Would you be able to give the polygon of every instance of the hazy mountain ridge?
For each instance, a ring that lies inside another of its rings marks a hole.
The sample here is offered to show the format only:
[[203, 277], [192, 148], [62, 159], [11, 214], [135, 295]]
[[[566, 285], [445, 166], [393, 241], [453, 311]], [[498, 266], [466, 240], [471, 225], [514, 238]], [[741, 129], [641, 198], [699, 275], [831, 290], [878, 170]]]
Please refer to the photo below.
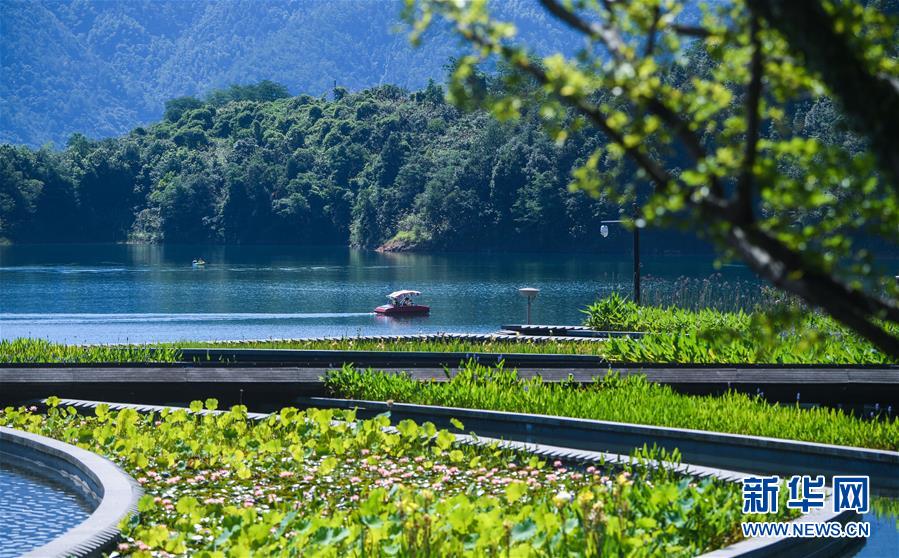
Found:
[[[414, 90], [425, 85], [430, 78], [441, 80], [447, 60], [458, 51], [458, 41], [441, 28], [419, 49], [411, 48], [399, 23], [400, 2], [371, 0], [276, 0], [263, 2], [243, 0], [214, 1], [140, 0], [117, 2], [34, 0], [11, 0], [0, 3], [0, 142], [40, 145], [52, 140], [60, 148], [72, 133], [80, 132], [94, 138], [123, 134], [133, 127], [160, 118], [165, 100], [184, 95], [201, 95], [210, 90], [236, 83], [253, 83], [267, 78], [285, 84], [294, 93], [323, 94], [336, 82], [352, 90], [388, 83]], [[525, 37], [543, 51], [572, 48], [572, 38], [533, 2], [513, 1], [498, 4], [498, 12], [517, 23]]]

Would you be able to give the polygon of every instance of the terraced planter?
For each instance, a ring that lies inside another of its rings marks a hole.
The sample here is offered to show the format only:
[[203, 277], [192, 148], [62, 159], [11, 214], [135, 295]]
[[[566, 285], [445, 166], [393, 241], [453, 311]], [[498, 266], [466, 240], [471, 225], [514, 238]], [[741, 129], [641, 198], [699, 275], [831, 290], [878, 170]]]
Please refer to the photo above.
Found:
[[[657, 464], [666, 454], [644, 455], [643, 465], [620, 455], [550, 446], [500, 441], [438, 431], [428, 422], [399, 421], [392, 429], [386, 416], [359, 422], [354, 412], [284, 410], [274, 415], [249, 413], [239, 408], [226, 413], [204, 410], [198, 402], [191, 410], [148, 406], [56, 401], [77, 408], [84, 418], [65, 413], [66, 425], [56, 424], [55, 431], [83, 433], [88, 425], [101, 441], [112, 424], [125, 424], [121, 441], [105, 449], [147, 475], [140, 479], [150, 494], [141, 502], [141, 519], [130, 532], [123, 553], [156, 549], [205, 557], [204, 540], [222, 549], [248, 547], [267, 552], [336, 552], [340, 555], [368, 555], [385, 544], [405, 555], [427, 555], [410, 550], [434, 543], [434, 555], [457, 555], [468, 543], [487, 552], [540, 556], [551, 546], [553, 556], [580, 549], [590, 555], [645, 547], [647, 555], [694, 555], [700, 539], [707, 550], [730, 539], [727, 516], [740, 517], [738, 484], [744, 473], [689, 465]], [[711, 552], [710, 556], [836, 554], [845, 542], [782, 540], [746, 540]], [[854, 515], [821, 513], [818, 521], [848, 521]], [[664, 526], [676, 516], [686, 521], [674, 532]], [[139, 434], [147, 423], [155, 426], [156, 437]], [[447, 468], [456, 469], [460, 479], [447, 480]], [[448, 422], [453, 430], [465, 428], [458, 420]], [[218, 462], [217, 470], [209, 472], [207, 462]], [[218, 437], [233, 428], [237, 437]], [[146, 448], [142, 454], [124, 448]], [[213, 449], [228, 438], [222, 451]], [[708, 517], [693, 516], [701, 508]], [[34, 421], [20, 414], [12, 419]], [[306, 434], [296, 439], [297, 428]]]

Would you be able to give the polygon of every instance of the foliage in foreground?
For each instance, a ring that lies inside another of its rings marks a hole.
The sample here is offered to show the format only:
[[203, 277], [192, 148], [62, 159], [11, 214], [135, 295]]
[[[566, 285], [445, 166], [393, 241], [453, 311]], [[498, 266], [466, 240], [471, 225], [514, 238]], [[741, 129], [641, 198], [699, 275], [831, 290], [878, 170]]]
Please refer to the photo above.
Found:
[[540, 378], [522, 379], [513, 371], [470, 364], [445, 382], [420, 382], [406, 375], [358, 370], [349, 366], [330, 372], [326, 378], [330, 390], [338, 396], [357, 399], [376, 400], [554, 415], [752, 435], [899, 451], [899, 418], [866, 421], [832, 408], [803, 408], [770, 404], [759, 398], [733, 392], [720, 396], [695, 396], [678, 394], [669, 386], [648, 382], [644, 376], [621, 377], [610, 375], [589, 385], [580, 385], [573, 382], [546, 383]]
[[[828, 314], [893, 357], [899, 359], [899, 286], [864, 241], [873, 238], [895, 249], [899, 221], [899, 142], [893, 130], [899, 126], [899, 91], [894, 84], [899, 72], [899, 30], [894, 13], [873, 3], [821, 0], [805, 1], [745, 0], [703, 6], [702, 24], [684, 41], [681, 16], [696, 3], [673, 0], [637, 2], [580, 2], [540, 1], [547, 12], [584, 37], [578, 53], [541, 56], [517, 35], [515, 24], [493, 17], [490, 3], [446, 0], [409, 0], [404, 16], [413, 27], [412, 38], [419, 42], [433, 25], [451, 25], [470, 50], [456, 61], [449, 96], [458, 105], [488, 107], [500, 120], [513, 121], [537, 112], [559, 144], [588, 127], [606, 138], [573, 173], [572, 189], [633, 206], [633, 226], [675, 226], [712, 240], [725, 257], [739, 257], [763, 279]], [[831, 101], [832, 116], [844, 121], [854, 141], [836, 141], [790, 123], [791, 106]], [[479, 68], [492, 64], [508, 64], [507, 89], [485, 93], [473, 78]], [[538, 89], [512, 88], [521, 81], [536, 84]], [[681, 84], [672, 83], [671, 73], [688, 78]], [[695, 64], [701, 51], [711, 64]]]
[[[638, 463], [624, 470], [569, 469], [557, 461], [550, 466], [534, 457], [495, 447], [481, 449], [458, 444], [451, 433], [437, 430], [432, 423], [400, 422], [392, 432], [384, 429], [390, 422], [386, 415], [360, 422], [348, 411], [284, 409], [260, 422], [248, 420], [245, 407], [234, 407], [227, 413], [199, 415], [182, 410], [142, 415], [130, 409], [114, 412], [101, 405], [92, 417], [78, 415], [73, 408], [59, 408], [54, 397], [45, 416], [23, 408], [0, 411], [0, 424], [58, 438], [110, 457], [138, 479], [146, 492], [139, 505], [139, 513], [123, 524], [126, 539], [117, 552], [137, 556], [271, 556], [584, 556], [588, 555], [687, 556], [732, 542], [738, 537], [741, 508], [738, 485], [675, 476], [670, 470], [648, 469]], [[644, 451], [643, 458], [667, 456]], [[196, 401], [190, 408], [199, 412], [203, 405]], [[218, 403], [209, 399], [205, 405], [213, 410]]]

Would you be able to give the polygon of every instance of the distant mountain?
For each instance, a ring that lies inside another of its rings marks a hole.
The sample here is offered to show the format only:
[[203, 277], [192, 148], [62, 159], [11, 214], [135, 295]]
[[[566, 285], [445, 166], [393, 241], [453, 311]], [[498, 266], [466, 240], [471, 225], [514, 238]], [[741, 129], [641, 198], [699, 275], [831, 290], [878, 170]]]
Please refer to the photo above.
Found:
[[[136, 126], [160, 118], [165, 100], [185, 95], [198, 95], [236, 83], [253, 83], [267, 79], [286, 85], [292, 93], [319, 95], [332, 89], [334, 83], [352, 90], [389, 83], [413, 90], [423, 87], [429, 79], [443, 80], [445, 63], [460, 50], [458, 41], [446, 30], [436, 29], [420, 49], [411, 48], [399, 20], [400, 0], [71, 0], [3, 0], [0, 4], [0, 142], [38, 146], [50, 141], [60, 148], [75, 131], [97, 139], [122, 134]], [[508, 0], [497, 3], [497, 13], [517, 23], [526, 40], [543, 52], [572, 50], [581, 44], [531, 0]]]

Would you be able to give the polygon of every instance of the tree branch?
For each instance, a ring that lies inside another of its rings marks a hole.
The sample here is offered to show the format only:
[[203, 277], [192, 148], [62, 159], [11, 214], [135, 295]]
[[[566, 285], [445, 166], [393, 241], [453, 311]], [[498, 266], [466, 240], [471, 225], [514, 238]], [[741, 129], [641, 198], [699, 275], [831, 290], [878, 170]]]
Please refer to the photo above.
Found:
[[748, 0], [749, 8], [783, 34], [793, 51], [803, 55], [808, 66], [818, 74], [840, 103], [855, 131], [870, 139], [881, 168], [899, 193], [899, 82], [887, 76], [874, 73], [852, 43], [847, 31], [837, 32], [833, 15], [827, 12], [819, 0]]
[[[545, 9], [561, 21], [591, 38], [604, 44], [614, 58], [619, 60], [623, 58], [623, 49], [624, 45], [617, 33], [609, 26], [602, 24], [588, 22], [573, 13], [554, 0], [539, 0]], [[607, 5], [606, 9], [611, 13], [611, 7]]]
[[814, 306], [822, 308], [838, 321], [863, 336], [885, 353], [894, 358], [899, 358], [899, 338], [893, 335], [874, 321], [870, 309], [884, 305], [895, 321], [899, 311], [896, 307], [860, 291], [848, 288], [828, 274], [811, 269], [802, 262], [801, 255], [759, 229], [754, 224], [748, 227], [732, 226], [727, 235], [728, 242], [748, 265], [762, 277], [783, 290], [793, 293]]
[[[563, 22], [587, 35], [592, 39], [603, 42], [616, 60], [623, 60], [622, 48], [623, 43], [615, 29], [609, 26], [589, 23], [564, 7], [555, 0], [540, 0], [541, 4], [552, 14]], [[686, 122], [660, 99], [652, 98], [647, 101], [647, 107], [650, 111], [663, 120], [684, 145], [694, 161], [698, 162], [708, 156], [699, 139], [690, 129]], [[723, 198], [724, 190], [716, 176], [711, 176], [710, 181], [710, 188], [713, 195], [719, 198]]]
[[763, 65], [761, 40], [759, 36], [760, 26], [758, 16], [751, 16], [750, 40], [753, 48], [750, 66], [750, 81], [747, 93], [746, 107], [747, 117], [747, 132], [745, 150], [741, 171], [738, 180], [734, 200], [737, 212], [741, 219], [748, 223], [754, 222], [754, 218], [752, 206], [753, 190], [753, 170], [757, 153], [757, 146], [759, 137], [760, 119], [759, 107], [761, 98], [762, 88]]
[[661, 15], [661, 7], [657, 4], [653, 10], [653, 19], [648, 34], [647, 42], [644, 56], [647, 57], [652, 55], [655, 48], [656, 36], [658, 29], [658, 25]]
[[691, 37], [700, 38], [706, 38], [712, 36], [712, 33], [708, 30], [704, 28], [696, 26], [692, 26], [681, 24], [673, 24], [668, 27], [678, 34]]

